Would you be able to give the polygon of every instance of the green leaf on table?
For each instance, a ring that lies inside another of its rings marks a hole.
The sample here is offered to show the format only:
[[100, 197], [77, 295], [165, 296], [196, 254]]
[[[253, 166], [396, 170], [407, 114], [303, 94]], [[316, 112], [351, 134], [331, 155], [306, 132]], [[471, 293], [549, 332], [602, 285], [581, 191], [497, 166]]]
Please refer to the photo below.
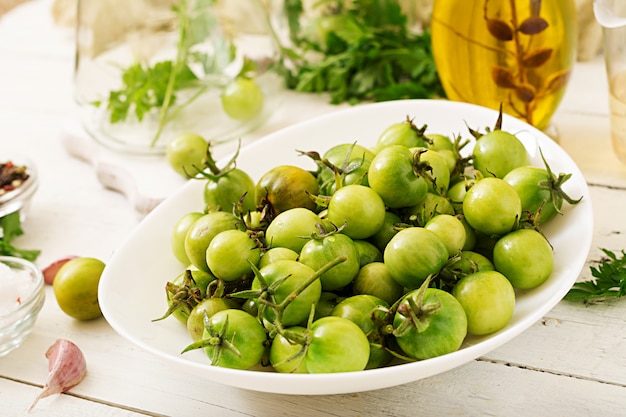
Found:
[[40, 252], [39, 250], [20, 249], [12, 245], [11, 243], [15, 237], [23, 235], [23, 230], [21, 226], [20, 213], [17, 211], [0, 218], [0, 227], [2, 230], [2, 237], [0, 240], [0, 255], [19, 257], [33, 262], [39, 256]]
[[594, 279], [581, 282], [576, 282], [563, 299], [570, 301], [581, 302], [588, 304], [598, 303], [610, 298], [620, 298], [626, 294], [626, 253], [622, 249], [620, 258], [613, 252], [606, 249], [601, 249], [607, 257], [601, 260], [597, 266], [591, 266], [590, 270]]

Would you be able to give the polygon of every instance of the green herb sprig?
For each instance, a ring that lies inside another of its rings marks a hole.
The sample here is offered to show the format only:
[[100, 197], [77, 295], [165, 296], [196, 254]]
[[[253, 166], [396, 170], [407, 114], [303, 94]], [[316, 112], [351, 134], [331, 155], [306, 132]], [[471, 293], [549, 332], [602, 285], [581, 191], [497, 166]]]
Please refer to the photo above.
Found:
[[[235, 54], [232, 44], [214, 42], [214, 53], [210, 56], [205, 53], [193, 50], [194, 46], [206, 40], [217, 25], [216, 17], [208, 10], [214, 5], [216, 0], [179, 0], [173, 10], [177, 16], [178, 36], [176, 47], [176, 55], [174, 59], [157, 62], [151, 65], [145, 63], [137, 62], [122, 70], [121, 79], [122, 85], [120, 89], [110, 91], [106, 103], [110, 124], [125, 122], [132, 113], [141, 122], [147, 114], [158, 110], [158, 128], [152, 140], [152, 147], [157, 142], [166, 124], [185, 106], [189, 104], [206, 91], [211, 86], [198, 76], [197, 71], [206, 74], [218, 71], [232, 61]], [[183, 103], [179, 103], [179, 91], [196, 87], [199, 89]], [[102, 106], [103, 101], [93, 101], [94, 106]], [[220, 80], [212, 80], [219, 85]], [[191, 69], [195, 64], [196, 72]], [[173, 105], [178, 105], [174, 111]]]
[[12, 245], [12, 242], [14, 238], [23, 234], [23, 230], [21, 226], [20, 214], [17, 211], [0, 218], [0, 227], [2, 230], [2, 238], [0, 238], [0, 255], [19, 257], [31, 261], [35, 261], [40, 254], [40, 250], [19, 249]]
[[599, 303], [611, 298], [620, 298], [626, 295], [626, 253], [623, 249], [619, 257], [614, 252], [601, 248], [607, 257], [602, 259], [597, 266], [590, 266], [590, 270], [594, 279], [581, 282], [576, 282], [563, 299], [570, 301], [581, 302], [588, 304], [592, 304]]
[[284, 8], [291, 39], [295, 48], [283, 48], [283, 63], [281, 70], [289, 88], [302, 92], [329, 92], [333, 104], [348, 102], [353, 104], [364, 101], [385, 101], [399, 99], [445, 97], [437, 72], [431, 50], [430, 34], [428, 30], [418, 34], [411, 32], [407, 26], [407, 18], [397, 1], [381, 0], [355, 0], [349, 3], [342, 0], [327, 0], [316, 3], [332, 13], [321, 17], [339, 20], [323, 36], [311, 35], [311, 31], [300, 26], [300, 19], [303, 14], [302, 0], [286, 0]]

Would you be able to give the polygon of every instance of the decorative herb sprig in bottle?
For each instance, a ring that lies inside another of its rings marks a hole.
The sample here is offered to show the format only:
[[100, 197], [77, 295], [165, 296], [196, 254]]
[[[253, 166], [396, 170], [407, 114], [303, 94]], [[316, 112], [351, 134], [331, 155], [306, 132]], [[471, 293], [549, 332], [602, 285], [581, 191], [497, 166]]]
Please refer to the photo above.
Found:
[[454, 100], [469, 102], [496, 109], [502, 104], [504, 112], [517, 117], [540, 129], [545, 130], [563, 95], [575, 57], [576, 33], [576, 9], [574, 0], [434, 0], [431, 28], [433, 53], [441, 81], [448, 97]]

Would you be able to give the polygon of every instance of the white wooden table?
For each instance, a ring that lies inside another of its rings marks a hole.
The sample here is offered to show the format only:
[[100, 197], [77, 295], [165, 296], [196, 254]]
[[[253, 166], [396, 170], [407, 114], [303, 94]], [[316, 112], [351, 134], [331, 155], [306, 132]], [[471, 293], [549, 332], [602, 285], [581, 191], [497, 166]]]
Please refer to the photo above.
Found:
[[[61, 336], [78, 344], [88, 360], [88, 377], [68, 394], [42, 400], [30, 416], [131, 416], [148, 415], [187, 416], [288, 416], [292, 415], [367, 416], [457, 415], [462, 416], [609, 416], [626, 415], [626, 300], [590, 307], [561, 302], [539, 322], [504, 346], [464, 366], [424, 380], [379, 391], [333, 396], [285, 396], [244, 391], [209, 382], [201, 382], [144, 352], [115, 333], [104, 319], [82, 323], [69, 318], [58, 308], [50, 287], [46, 289], [47, 300], [34, 330], [22, 347], [0, 360], [0, 416], [23, 416], [47, 377], [46, 348]], [[43, 249], [37, 264], [43, 267], [54, 260], [70, 254], [96, 257], [106, 261], [141, 219], [121, 194], [103, 188], [89, 165], [68, 155], [59, 140], [73, 114], [72, 87], [73, 33], [54, 26], [50, 14], [51, 0], [32, 0], [0, 19], [0, 153], [26, 152], [37, 162], [42, 180], [25, 226], [25, 235], [16, 242], [21, 247]], [[620, 165], [610, 146], [607, 88], [602, 59], [576, 65], [565, 99], [553, 120], [560, 133], [562, 147], [573, 157], [587, 178], [593, 201], [595, 224], [593, 246], [579, 280], [591, 278], [588, 265], [600, 258], [600, 247], [618, 251], [626, 247], [626, 166]], [[340, 108], [327, 104], [326, 98], [289, 94], [289, 105], [245, 141], [250, 141], [293, 122]], [[138, 181], [148, 172], [161, 182], [161, 189], [148, 189], [150, 193], [166, 195], [182, 183], [159, 159], [136, 164]], [[218, 151], [224, 154], [231, 151], [225, 146]]]

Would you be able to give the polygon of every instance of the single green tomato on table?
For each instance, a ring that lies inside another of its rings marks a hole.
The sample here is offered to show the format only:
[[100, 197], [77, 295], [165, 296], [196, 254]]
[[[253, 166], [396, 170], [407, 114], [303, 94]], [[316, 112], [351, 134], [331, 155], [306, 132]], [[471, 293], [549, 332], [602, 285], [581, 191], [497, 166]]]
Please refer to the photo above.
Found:
[[99, 306], [98, 293], [98, 286], [100, 278], [105, 267], [105, 265], [101, 260], [88, 257], [79, 257], [70, 260], [63, 265], [56, 273], [53, 283], [53, 288], [56, 300], [60, 308], [68, 315], [79, 320], [91, 320], [103, 316]]
[[250, 78], [238, 77], [227, 85], [222, 93], [221, 98], [222, 106], [225, 113], [233, 119], [245, 121], [253, 119], [261, 113], [264, 103], [264, 94], [257, 82]]
[[204, 138], [194, 133], [182, 133], [173, 138], [168, 144], [166, 148], [166, 157], [168, 162], [175, 172], [186, 178], [195, 176], [197, 169], [202, 169], [204, 165], [204, 159], [207, 153], [208, 143]]

